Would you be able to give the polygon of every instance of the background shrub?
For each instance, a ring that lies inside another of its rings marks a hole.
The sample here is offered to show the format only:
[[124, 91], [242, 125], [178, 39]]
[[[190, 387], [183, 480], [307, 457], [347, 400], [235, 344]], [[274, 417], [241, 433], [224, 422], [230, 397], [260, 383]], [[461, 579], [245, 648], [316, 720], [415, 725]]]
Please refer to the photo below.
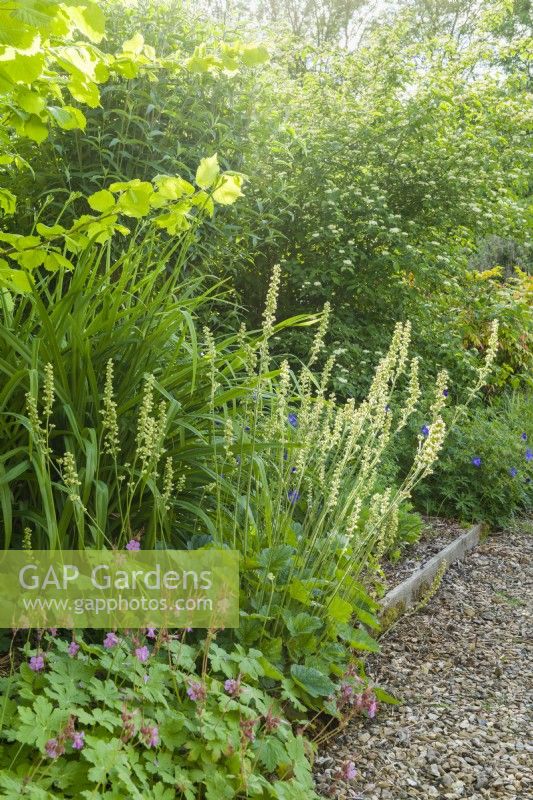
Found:
[[[531, 394], [515, 393], [484, 408], [479, 406], [469, 411], [465, 418], [460, 418], [452, 429], [434, 474], [423, 487], [416, 489], [417, 504], [433, 514], [457, 516], [466, 521], [484, 520], [497, 527], [504, 527], [516, 515], [533, 510], [533, 404]], [[472, 463], [472, 459], [480, 459], [480, 467]]]
[[[177, 172], [192, 181], [200, 157], [218, 152], [223, 167], [240, 170], [250, 177], [244, 197], [236, 208], [216, 214], [188, 252], [187, 264], [228, 281], [236, 293], [236, 307], [210, 310], [211, 327], [227, 330], [243, 312], [252, 328], [260, 325], [262, 306], [273, 264], [282, 263], [283, 317], [297, 309], [316, 314], [327, 300], [333, 305], [332, 342], [339, 358], [332, 382], [338, 395], [363, 397], [370, 383], [373, 363], [384, 350], [397, 320], [411, 320], [423, 372], [436, 362], [446, 367], [458, 392], [467, 386], [490, 319], [502, 317], [502, 346], [490, 385], [493, 392], [530, 383], [532, 345], [531, 283], [519, 281], [515, 269], [532, 270], [528, 199], [530, 192], [529, 116], [531, 108], [525, 52], [528, 43], [521, 10], [495, 0], [484, 0], [477, 15], [455, 29], [446, 10], [434, 8], [429, 22], [420, 4], [400, 4], [379, 24], [369, 26], [357, 47], [348, 51], [325, 36], [319, 42], [289, 35], [282, 17], [259, 29], [253, 12], [185, 9], [176, 3], [107, 4], [107, 37], [99, 46], [115, 53], [140, 30], [163, 60], [138, 66], [130, 82], [114, 78], [101, 88], [101, 106], [85, 109], [86, 125], [84, 133], [53, 127], [41, 147], [43, 156], [34, 174], [10, 168], [5, 187], [24, 186], [16, 223], [26, 228], [44, 197], [52, 195], [42, 220], [52, 221], [68, 193], [95, 191], [112, 181]], [[268, 46], [271, 61], [255, 70], [240, 58], [237, 70], [183, 68], [199, 43], [208, 42], [209, 53], [220, 54], [220, 39], [261, 36]], [[310, 336], [301, 328], [282, 347], [304, 359]], [[473, 268], [486, 272], [482, 280], [472, 279]], [[84, 203], [74, 195], [74, 209]], [[147, 59], [141, 46], [136, 58]], [[506, 246], [494, 247], [495, 237]]]

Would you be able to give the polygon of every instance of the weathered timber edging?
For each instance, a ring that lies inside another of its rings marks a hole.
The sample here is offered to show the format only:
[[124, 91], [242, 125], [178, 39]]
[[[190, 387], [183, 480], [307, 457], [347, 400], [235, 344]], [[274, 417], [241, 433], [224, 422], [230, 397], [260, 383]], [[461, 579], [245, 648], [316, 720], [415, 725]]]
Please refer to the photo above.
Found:
[[483, 523], [479, 523], [458, 537], [434, 556], [423, 566], [401, 583], [388, 592], [381, 601], [382, 613], [396, 608], [401, 613], [413, 605], [424, 588], [429, 587], [445, 561], [447, 567], [459, 560], [478, 545], [481, 536], [485, 529]]

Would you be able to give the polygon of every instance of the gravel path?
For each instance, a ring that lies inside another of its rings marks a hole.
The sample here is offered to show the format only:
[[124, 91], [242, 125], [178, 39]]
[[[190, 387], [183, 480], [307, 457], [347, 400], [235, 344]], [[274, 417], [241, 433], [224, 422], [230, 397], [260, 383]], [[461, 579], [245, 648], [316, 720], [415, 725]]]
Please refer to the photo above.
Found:
[[[358, 800], [407, 800], [411, 798], [454, 800], [461, 798], [476, 800], [532, 800], [533, 796], [533, 713], [533, 651], [530, 626], [533, 582], [533, 535], [515, 533], [492, 537], [447, 573], [437, 594], [421, 612], [403, 619], [382, 640], [382, 654], [368, 663], [368, 670], [378, 683], [404, 701], [400, 707], [383, 707], [374, 721], [358, 719], [316, 759], [317, 789], [325, 796]], [[352, 783], [332, 786], [331, 778], [345, 760], [354, 760], [358, 775]]]
[[424, 517], [425, 526], [422, 535], [418, 541], [411, 545], [406, 545], [399, 561], [393, 563], [386, 561], [382, 564], [383, 569], [389, 588], [393, 588], [407, 578], [415, 571], [423, 566], [432, 557], [458, 537], [473, 526], [467, 525], [461, 525], [456, 522], [433, 517]]

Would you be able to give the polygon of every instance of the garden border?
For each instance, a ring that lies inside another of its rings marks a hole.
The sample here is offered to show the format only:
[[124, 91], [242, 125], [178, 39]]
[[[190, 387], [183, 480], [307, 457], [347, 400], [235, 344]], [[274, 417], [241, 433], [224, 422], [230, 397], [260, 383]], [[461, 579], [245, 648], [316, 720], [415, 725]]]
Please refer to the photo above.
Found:
[[478, 523], [455, 539], [402, 582], [389, 591], [380, 602], [382, 614], [388, 617], [391, 613], [395, 616], [399, 616], [406, 610], [415, 604], [424, 589], [431, 586], [440, 570], [446, 571], [453, 563], [462, 559], [467, 553], [476, 548], [486, 530], [484, 523]]

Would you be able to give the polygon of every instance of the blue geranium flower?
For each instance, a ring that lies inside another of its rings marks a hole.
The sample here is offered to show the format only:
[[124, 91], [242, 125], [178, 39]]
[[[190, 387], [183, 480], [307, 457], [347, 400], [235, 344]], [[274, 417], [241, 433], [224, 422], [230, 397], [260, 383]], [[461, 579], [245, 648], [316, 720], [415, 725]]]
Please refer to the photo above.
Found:
[[523, 441], [527, 441], [527, 436], [526, 432], [524, 432], [521, 434], [521, 438]]
[[533, 451], [530, 449], [528, 449], [527, 448], [525, 457], [527, 462], [529, 462], [533, 460]]
[[474, 457], [472, 457], [471, 462], [475, 467], [480, 467], [482, 462], [481, 458], [476, 456]]
[[288, 421], [291, 426], [295, 428], [298, 426], [298, 418], [296, 414], [291, 412], [288, 416]]
[[288, 498], [291, 504], [295, 504], [299, 499], [300, 497], [300, 493], [296, 490], [289, 490], [288, 494]]
[[443, 391], [443, 395], [444, 397], [448, 397], [449, 395], [449, 391], [446, 387]]
[[430, 430], [428, 426], [427, 425], [423, 425], [421, 429], [421, 432], [425, 438], [426, 437], [429, 435]]
[[514, 478], [517, 475], [518, 471], [515, 467], [511, 467], [508, 471], [510, 476]]

